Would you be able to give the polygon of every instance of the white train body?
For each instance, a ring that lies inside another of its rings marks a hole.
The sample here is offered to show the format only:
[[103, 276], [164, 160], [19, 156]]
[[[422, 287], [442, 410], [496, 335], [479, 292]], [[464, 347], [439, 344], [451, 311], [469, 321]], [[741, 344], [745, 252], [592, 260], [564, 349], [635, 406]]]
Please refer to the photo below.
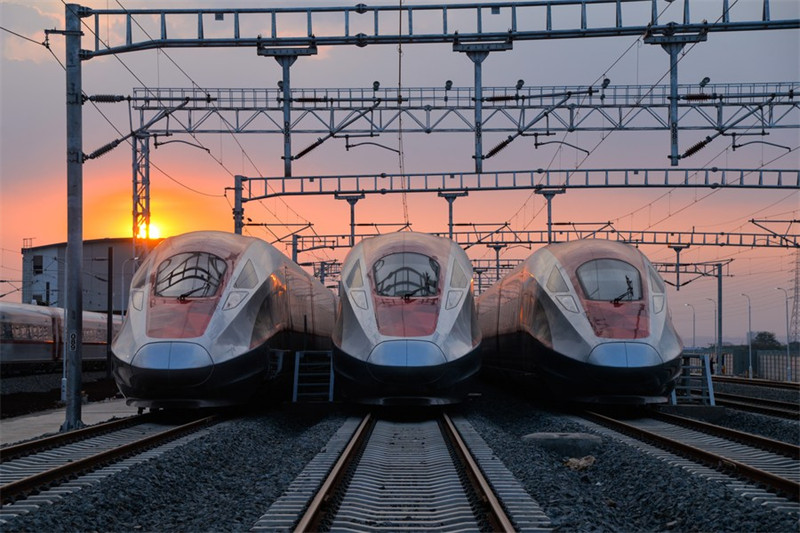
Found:
[[333, 336], [334, 366], [338, 388], [346, 397], [367, 403], [388, 404], [442, 404], [460, 401], [466, 393], [466, 388], [480, 366], [478, 349], [481, 337], [474, 306], [471, 263], [462, 249], [451, 240], [420, 233], [400, 232], [364, 240], [352, 248], [343, 263], [339, 297], [340, 305]]

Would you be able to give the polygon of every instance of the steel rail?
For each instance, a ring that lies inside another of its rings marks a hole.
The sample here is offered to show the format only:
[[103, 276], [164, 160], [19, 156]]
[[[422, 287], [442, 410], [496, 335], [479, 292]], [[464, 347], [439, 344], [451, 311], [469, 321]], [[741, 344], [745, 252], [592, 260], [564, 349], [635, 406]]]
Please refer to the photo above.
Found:
[[80, 475], [86, 472], [94, 470], [105, 464], [113, 462], [155, 446], [167, 441], [176, 439], [185, 434], [196, 431], [217, 419], [215, 414], [144, 438], [79, 460], [64, 464], [41, 473], [12, 482], [0, 487], [2, 494], [2, 503], [12, 502], [18, 498], [62, 479]]
[[716, 375], [712, 377], [714, 382], [724, 384], [724, 383], [750, 385], [753, 386], [762, 386], [770, 388], [786, 389], [800, 391], [800, 382], [776, 381], [753, 378], [746, 378], [734, 376], [726, 376]]
[[597, 413], [587, 411], [582, 415], [600, 424], [638, 439], [651, 442], [661, 447], [689, 457], [712, 467], [766, 486], [782, 494], [795, 501], [800, 500], [800, 483], [776, 475], [735, 460], [686, 444]]
[[0, 464], [14, 459], [82, 440], [136, 425], [152, 421], [153, 413], [147, 413], [101, 423], [75, 430], [44, 437], [29, 441], [0, 448]]
[[794, 459], [800, 460], [800, 446], [794, 444], [776, 440], [750, 433], [743, 432], [690, 418], [662, 412], [655, 412], [650, 415], [655, 418], [702, 432], [743, 443], [755, 447], [790, 457]]
[[488, 518], [493, 531], [515, 532], [515, 528], [496, 496], [490, 484], [489, 484], [449, 416], [443, 412], [443, 431], [454, 447], [455, 451], [462, 463], [466, 468], [467, 474], [480, 498], [486, 504]]
[[374, 424], [372, 414], [368, 413], [357, 428], [350, 440], [315, 496], [310, 503], [306, 511], [293, 530], [298, 533], [304, 533], [308, 531], [316, 531], [322, 518], [325, 506], [342, 479], [344, 474], [369, 433], [368, 429]]
[[748, 411], [787, 418], [796, 419], [800, 416], [800, 408], [797, 404], [731, 394], [721, 393], [715, 391], [715, 400], [718, 405], [727, 406]]

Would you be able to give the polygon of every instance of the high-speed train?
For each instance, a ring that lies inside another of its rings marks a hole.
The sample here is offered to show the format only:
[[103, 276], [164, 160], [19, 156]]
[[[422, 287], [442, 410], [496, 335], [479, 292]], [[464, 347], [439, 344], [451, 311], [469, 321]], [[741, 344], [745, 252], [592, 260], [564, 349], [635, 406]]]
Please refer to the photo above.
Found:
[[682, 344], [672, 324], [664, 282], [646, 257], [636, 248], [620, 242], [589, 239], [548, 245], [538, 250], [478, 298], [478, 312], [483, 338], [484, 368], [545, 387], [548, 393], [574, 400], [591, 402], [643, 404], [664, 402], [672, 389], [680, 371]]
[[363, 403], [383, 405], [438, 405], [459, 402], [465, 397], [470, 382], [480, 369], [479, 347], [481, 338], [474, 306], [471, 263], [464, 251], [451, 240], [422, 233], [399, 232], [366, 239], [354, 246], [344, 260], [340, 286], [339, 309], [333, 335], [334, 369], [337, 388], [345, 399]]
[[[17, 374], [58, 370], [62, 368], [64, 349], [64, 308], [0, 301], [0, 362], [3, 374]], [[107, 315], [103, 313], [84, 311], [82, 321], [82, 332], [83, 344], [82, 361], [85, 368], [104, 367], [107, 360]], [[121, 317], [115, 315], [112, 319], [112, 336], [119, 331], [122, 321]]]
[[329, 348], [335, 310], [335, 295], [271, 245], [256, 238], [215, 231], [199, 231], [165, 239], [148, 256], [132, 280], [129, 309], [121, 331], [112, 344], [115, 379], [128, 404], [144, 408], [176, 407], [185, 408], [225, 405], [245, 402], [255, 394], [274, 387], [291, 373], [291, 365], [284, 358], [285, 351], [323, 349]]

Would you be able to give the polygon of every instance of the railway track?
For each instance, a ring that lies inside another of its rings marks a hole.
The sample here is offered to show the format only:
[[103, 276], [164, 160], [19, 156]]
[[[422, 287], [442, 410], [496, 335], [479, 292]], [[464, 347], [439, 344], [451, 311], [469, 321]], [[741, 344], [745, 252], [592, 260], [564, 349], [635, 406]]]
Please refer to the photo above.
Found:
[[800, 382], [775, 381], [753, 378], [747, 378], [732, 376], [726, 376], [716, 375], [712, 377], [715, 383], [726, 384], [736, 384], [754, 386], [760, 386], [775, 389], [783, 389], [787, 390], [800, 391]]
[[[466, 421], [445, 416], [412, 422], [382, 419], [367, 415], [358, 426], [322, 482], [308, 495], [307, 506], [299, 497], [303, 487], [291, 487], [256, 524], [254, 530], [292, 529], [296, 531], [357, 530], [403, 530], [436, 531], [475, 530], [492, 531], [540, 530], [549, 528], [550, 523], [539, 507], [493, 455], [484, 442]], [[306, 483], [309, 477], [301, 474], [293, 485]], [[289, 508], [303, 512], [291, 517]], [[311, 470], [320, 468], [311, 464]]]
[[[0, 449], [0, 492], [2, 499], [2, 515], [4, 519], [29, 509], [24, 503], [31, 495], [39, 502], [53, 500], [82, 487], [85, 483], [78, 476], [91, 477], [86, 483], [92, 483], [112, 473], [116, 464], [130, 458], [203, 429], [217, 420], [216, 415], [178, 424], [167, 422], [153, 415], [142, 415], [108, 423]], [[98, 475], [98, 469], [107, 470]]]
[[[700, 474], [726, 482], [735, 490], [746, 493], [768, 505], [783, 509], [800, 510], [800, 447], [674, 415], [658, 414], [650, 418], [643, 418], [625, 421], [588, 411], [580, 416], [600, 427], [607, 428], [675, 455], [687, 458], [699, 465], [704, 465], [709, 468], [698, 468], [687, 464], [678, 458], [662, 457]], [[748, 485], [743, 485], [727, 476], [747, 480]], [[722, 478], [709, 469], [727, 474]], [[764, 487], [767, 492], [757, 487]]]
[[715, 392], [715, 401], [717, 405], [734, 408], [745, 411], [791, 419], [794, 420], [800, 419], [800, 407], [797, 403], [787, 402], [734, 394]]

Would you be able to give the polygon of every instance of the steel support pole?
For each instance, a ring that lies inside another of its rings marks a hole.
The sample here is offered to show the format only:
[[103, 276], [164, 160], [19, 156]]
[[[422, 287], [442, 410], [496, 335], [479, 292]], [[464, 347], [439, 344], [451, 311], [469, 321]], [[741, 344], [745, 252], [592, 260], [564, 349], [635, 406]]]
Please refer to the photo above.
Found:
[[751, 302], [750, 297], [746, 294], [742, 293], [741, 295], [747, 299], [748, 319], [748, 376], [751, 380], [753, 377], [752, 354], [752, 334], [751, 311]]
[[106, 336], [106, 368], [107, 378], [111, 378], [112, 364], [112, 357], [111, 346], [113, 339], [113, 258], [114, 254], [112, 245], [107, 248], [107, 318], [106, 325], [107, 329]]
[[670, 245], [669, 247], [673, 249], [676, 253], [676, 291], [679, 291], [681, 286], [680, 281], [680, 255], [681, 251], [689, 247], [688, 245]]
[[235, 175], [234, 194], [234, 206], [233, 210], [234, 226], [234, 233], [241, 235], [243, 231], [243, 216], [244, 212], [243, 207], [243, 182], [245, 178], [240, 175]]
[[296, 263], [297, 263], [298, 255], [298, 241], [299, 237], [296, 233], [292, 235], [292, 261]]
[[284, 156], [283, 154], [284, 166], [284, 175], [289, 178], [292, 174], [291, 134], [291, 101], [290, 78], [290, 67], [296, 60], [298, 56], [276, 56], [275, 59], [281, 65], [282, 71], [283, 124]]
[[355, 242], [355, 205], [359, 199], [365, 199], [365, 195], [366, 194], [362, 193], [357, 195], [340, 195], [336, 194], [334, 195], [335, 199], [346, 200], [350, 206], [350, 247], [354, 246]]
[[437, 196], [444, 198], [448, 203], [448, 219], [449, 237], [452, 241], [453, 237], [453, 203], [456, 198], [465, 196], [469, 195], [467, 191], [460, 192], [444, 193], [440, 191]]
[[475, 102], [474, 116], [475, 130], [474, 144], [475, 144], [475, 170], [478, 174], [482, 172], [482, 160], [483, 162], [482, 148], [482, 61], [488, 56], [488, 52], [469, 52], [468, 57], [474, 62], [474, 80]]
[[722, 311], [723, 307], [722, 280], [722, 263], [716, 263], [717, 281], [717, 304], [718, 308], [717, 317], [717, 336], [716, 349], [717, 361], [719, 362], [722, 354], [721, 350], [723, 330], [722, 323], [723, 325], [723, 315]]
[[778, 287], [776, 290], [784, 291], [785, 297], [785, 307], [786, 329], [786, 336], [787, 344], [786, 353], [787, 357], [786, 376], [786, 381], [791, 381], [792, 371], [791, 365], [790, 346], [790, 337], [789, 304], [789, 297], [788, 292], [786, 289]]
[[675, 167], [679, 164], [678, 141], [678, 55], [685, 45], [679, 42], [678, 44], [664, 44], [662, 46], [670, 56], [670, 93], [669, 118], [668, 116], [670, 135], [670, 164]]
[[487, 246], [495, 250], [496, 258], [496, 281], [499, 281], [501, 279], [500, 274], [500, 250], [508, 246], [504, 243], [496, 243]]
[[291, 101], [290, 68], [299, 56], [304, 56], [315, 55], [317, 52], [315, 45], [308, 48], [280, 48], [272, 49], [259, 47], [256, 53], [260, 56], [272, 57], [278, 62], [282, 69], [282, 79], [281, 83], [283, 115], [283, 126], [282, 131], [284, 139], [284, 152], [282, 158], [284, 161], [284, 176], [289, 178], [292, 174], [291, 133]]
[[547, 204], [547, 240], [548, 244], [553, 243], [552, 236], [552, 200], [555, 195], [564, 193], [567, 191], [564, 189], [545, 189], [543, 190], [537, 190], [535, 194], [541, 194], [545, 197]]
[[464, 44], [456, 43], [452, 46], [454, 51], [467, 53], [468, 58], [474, 63], [474, 91], [475, 95], [474, 99], [475, 103], [474, 110], [475, 136], [474, 140], [475, 146], [475, 173], [481, 173], [483, 157], [482, 150], [482, 63], [491, 51], [503, 51], [512, 49], [511, 41], [501, 43], [470, 43]]
[[82, 138], [82, 73], [80, 53], [81, 41], [80, 6], [68, 3], [65, 7], [66, 75], [67, 194], [67, 227], [68, 235], [66, 257], [65, 346], [66, 376], [66, 418], [60, 430], [67, 431], [82, 427], [81, 415], [82, 361], [82, 270], [83, 263], [82, 168], [83, 161]]
[[[644, 42], [650, 44], [659, 44], [670, 55], [670, 96], [669, 115], [668, 119], [670, 132], [670, 160], [671, 166], [678, 166], [680, 157], [678, 150], [678, 71], [679, 55], [685, 45], [704, 41], [708, 38], [706, 33], [691, 35], [684, 34], [678, 35], [673, 33], [666, 35], [650, 35], [645, 37]], [[655, 1], [652, 6], [655, 11]]]

